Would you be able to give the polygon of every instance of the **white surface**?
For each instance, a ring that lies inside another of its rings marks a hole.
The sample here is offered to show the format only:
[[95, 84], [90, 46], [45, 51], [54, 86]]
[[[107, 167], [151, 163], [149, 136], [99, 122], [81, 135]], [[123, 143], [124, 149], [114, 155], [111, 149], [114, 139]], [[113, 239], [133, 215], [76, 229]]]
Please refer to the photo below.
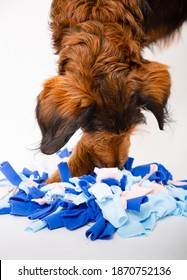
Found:
[[0, 259], [41, 259], [45, 260], [49, 259], [80, 260], [95, 260], [99, 259], [114, 260], [118, 260], [122, 259], [127, 260], [134, 260], [141, 259], [145, 260], [164, 259], [187, 259], [186, 242], [187, 225], [186, 218], [182, 217], [170, 217], [159, 221], [154, 231], [146, 237], [141, 237], [126, 239], [122, 239], [116, 234], [112, 240], [101, 240], [91, 241], [84, 236], [85, 232], [88, 228], [88, 225], [82, 228], [74, 231], [69, 231], [63, 228], [51, 231], [45, 229], [36, 233], [24, 232], [25, 227], [31, 223], [25, 218], [10, 216], [2, 216], [0, 220], [1, 233], [0, 250]]
[[[0, 0], [0, 93], [1, 97], [0, 108], [0, 126], [1, 130], [0, 145], [0, 162], [9, 161], [18, 172], [25, 165], [31, 166], [32, 161], [37, 165], [46, 158], [35, 150], [38, 146], [41, 135], [35, 119], [35, 113], [36, 97], [40, 91], [42, 82], [46, 79], [56, 74], [56, 58], [51, 47], [50, 33], [48, 28], [49, 12], [51, 0]], [[187, 259], [187, 245], [186, 241], [187, 231], [187, 219], [183, 217], [170, 217], [158, 222], [155, 230], [146, 237], [123, 240], [116, 235], [111, 241], [89, 241], [84, 235], [87, 227], [72, 232], [62, 229], [51, 231], [46, 229], [34, 234], [23, 231], [29, 222], [26, 218], [14, 217], [6, 215], [0, 217], [0, 259]], [[187, 44], [187, 28], [184, 27], [180, 40], [174, 43], [168, 48], [156, 49], [154, 54], [147, 50], [145, 52], [145, 57], [171, 66], [170, 70], [173, 82], [170, 102], [170, 109], [174, 122], [169, 125], [164, 132], [159, 131], [154, 117], [148, 113], [147, 125], [140, 129], [132, 138], [132, 143], [130, 155], [135, 158], [135, 165], [147, 163], [154, 161], [162, 163], [169, 169], [176, 179], [187, 179], [187, 148], [186, 144], [187, 134], [187, 114], [186, 110], [187, 98], [187, 70], [187, 58], [186, 54]]]

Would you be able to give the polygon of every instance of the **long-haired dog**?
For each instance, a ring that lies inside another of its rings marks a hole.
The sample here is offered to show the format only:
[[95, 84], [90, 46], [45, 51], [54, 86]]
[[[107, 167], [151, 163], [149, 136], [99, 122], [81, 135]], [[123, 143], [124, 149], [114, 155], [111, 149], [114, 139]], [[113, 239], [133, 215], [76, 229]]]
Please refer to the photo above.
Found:
[[[130, 142], [130, 137], [137, 125], [146, 121], [142, 110], [150, 110], [157, 119], [159, 127], [162, 130], [167, 117], [167, 101], [170, 94], [171, 81], [167, 66], [159, 63], [145, 60], [142, 55], [144, 47], [161, 39], [170, 37], [176, 32], [187, 18], [187, 0], [74, 0], [53, 0], [51, 8], [51, 29], [53, 33], [54, 46], [59, 57], [58, 66], [58, 75], [47, 80], [44, 84], [44, 88], [39, 95], [36, 110], [37, 119], [42, 132], [41, 151], [46, 154], [52, 154], [62, 147], [70, 138], [79, 127], [83, 132], [82, 137], [75, 147], [68, 163], [72, 175], [77, 176], [90, 173], [95, 166], [122, 168], [127, 159]], [[58, 171], [49, 181], [59, 181]]]

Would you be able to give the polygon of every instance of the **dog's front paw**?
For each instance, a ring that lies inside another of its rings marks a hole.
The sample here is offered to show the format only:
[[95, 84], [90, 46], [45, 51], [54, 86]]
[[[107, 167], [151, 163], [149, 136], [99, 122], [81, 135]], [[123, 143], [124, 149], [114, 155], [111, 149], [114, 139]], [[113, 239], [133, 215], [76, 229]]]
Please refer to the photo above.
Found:
[[50, 183], [60, 182], [61, 180], [60, 175], [58, 171], [57, 170], [54, 174], [45, 181], [46, 184], [52, 184]]

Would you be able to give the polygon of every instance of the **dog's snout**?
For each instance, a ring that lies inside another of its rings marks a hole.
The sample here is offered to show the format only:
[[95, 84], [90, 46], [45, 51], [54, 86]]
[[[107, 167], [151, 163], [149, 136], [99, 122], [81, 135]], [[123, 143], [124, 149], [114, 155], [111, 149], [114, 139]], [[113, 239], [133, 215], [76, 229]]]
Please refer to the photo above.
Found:
[[43, 136], [40, 146], [40, 148], [41, 152], [47, 155], [51, 155], [58, 151], [62, 146], [61, 143], [57, 143], [54, 138], [49, 137], [46, 135], [44, 136]]
[[55, 153], [54, 148], [54, 147], [49, 144], [51, 143], [46, 143], [43, 141], [42, 140], [40, 147], [41, 152], [47, 155], [51, 155], [51, 154]]
[[124, 163], [120, 163], [119, 161], [113, 161], [115, 162], [110, 163], [112, 162], [108, 163], [105, 164], [107, 168], [117, 167], [118, 169], [122, 170], [124, 166]]

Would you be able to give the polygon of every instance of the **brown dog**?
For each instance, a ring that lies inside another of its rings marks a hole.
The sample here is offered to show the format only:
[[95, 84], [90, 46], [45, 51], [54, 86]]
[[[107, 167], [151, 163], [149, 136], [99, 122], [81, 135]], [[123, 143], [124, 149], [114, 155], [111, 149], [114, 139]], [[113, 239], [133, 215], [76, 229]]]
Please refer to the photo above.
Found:
[[[86, 0], [53, 0], [51, 8], [51, 24], [54, 46], [59, 57], [59, 67], [58, 76], [51, 78], [45, 82], [43, 91], [39, 94], [36, 112], [37, 119], [42, 132], [41, 152], [48, 154], [52, 154], [62, 147], [70, 138], [79, 127], [83, 130], [83, 135], [73, 151], [68, 163], [72, 175], [77, 176], [92, 172], [95, 166], [108, 167], [114, 166], [122, 168], [127, 159], [130, 142], [130, 137], [137, 125], [146, 121], [142, 111], [149, 110], [155, 115], [160, 129], [162, 129], [167, 116], [166, 104], [170, 93], [170, 76], [166, 66], [158, 63], [145, 60], [142, 55], [143, 48], [151, 43], [163, 38], [171, 37], [187, 18], [187, 1], [163, 0]], [[59, 181], [58, 171], [48, 182]]]

